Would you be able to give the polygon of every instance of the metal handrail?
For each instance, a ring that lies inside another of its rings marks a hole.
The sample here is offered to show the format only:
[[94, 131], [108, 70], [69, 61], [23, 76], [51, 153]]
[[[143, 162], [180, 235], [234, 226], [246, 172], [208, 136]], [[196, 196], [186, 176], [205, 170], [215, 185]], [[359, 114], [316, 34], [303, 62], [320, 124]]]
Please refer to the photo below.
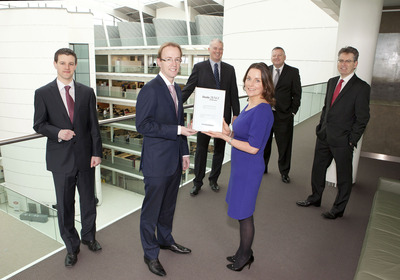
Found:
[[[31, 134], [13, 138], [9, 138], [4, 140], [0, 140], [0, 146], [22, 142], [40, 138], [45, 136], [44, 135], [36, 133], [32, 134]], [[129, 115], [123, 116], [107, 119], [99, 120], [99, 125], [103, 125], [111, 123], [123, 121], [132, 119], [136, 117], [136, 114], [132, 114], [134, 115]], [[191, 108], [195, 105], [191, 104], [190, 105], [186, 105], [185, 104], [184, 109]]]
[[[13, 144], [26, 141], [44, 137], [44, 135], [36, 133], [32, 134], [31, 134], [13, 138], [9, 138], [4, 140], [0, 140], [0, 146], [6, 145], [9, 144]], [[120, 121], [127, 120], [135, 118], [136, 114], [132, 115], [130, 115], [117, 117], [108, 119], [100, 120], [99, 121], [99, 125], [102, 125]]]

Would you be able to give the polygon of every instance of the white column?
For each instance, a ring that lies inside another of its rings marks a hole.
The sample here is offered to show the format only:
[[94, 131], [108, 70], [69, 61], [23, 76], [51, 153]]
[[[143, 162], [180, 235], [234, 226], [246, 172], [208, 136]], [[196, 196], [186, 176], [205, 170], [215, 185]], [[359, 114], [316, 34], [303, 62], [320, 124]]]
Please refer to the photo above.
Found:
[[112, 69], [112, 58], [110, 54], [107, 55], [108, 63], [108, 71], [109, 73], [113, 72]]
[[142, 5], [140, 5], [139, 10], [140, 19], [142, 32], [143, 38], [144, 46], [147, 46], [147, 38], [145, 30], [143, 15], [142, 9]]
[[[355, 74], [368, 83], [371, 84], [376, 48], [380, 25], [383, 5], [383, 0], [363, 1], [365, 0], [342, 0], [341, 3], [339, 21], [337, 42], [336, 49], [336, 57], [338, 52], [342, 47], [349, 46], [355, 47], [360, 53], [358, 65]], [[357, 175], [358, 165], [362, 143], [362, 137], [357, 145], [353, 155], [353, 183], [355, 183]], [[336, 165], [333, 161], [327, 172], [326, 181], [336, 184]]]
[[342, 0], [340, 12], [337, 42], [337, 52], [344, 46], [352, 46], [357, 48], [360, 54], [358, 68], [356, 71], [357, 75], [368, 83], [371, 84], [377, 42], [381, 19], [383, 4], [383, 0], [363, 1], [365, 0]]
[[107, 47], [110, 47], [110, 42], [108, 34], [107, 26], [105, 24], [104, 20], [102, 20], [102, 23], [105, 34]]
[[188, 41], [188, 45], [192, 45], [191, 35], [190, 24], [190, 18], [188, 6], [187, 0], [184, 0], [185, 11], [185, 15], [187, 31]]
[[193, 64], [193, 55], [188, 55], [188, 75], [189, 77], [192, 72]]
[[148, 74], [148, 65], [149, 67], [148, 62], [148, 56], [146, 53], [144, 56], [144, 73], [147, 74]]

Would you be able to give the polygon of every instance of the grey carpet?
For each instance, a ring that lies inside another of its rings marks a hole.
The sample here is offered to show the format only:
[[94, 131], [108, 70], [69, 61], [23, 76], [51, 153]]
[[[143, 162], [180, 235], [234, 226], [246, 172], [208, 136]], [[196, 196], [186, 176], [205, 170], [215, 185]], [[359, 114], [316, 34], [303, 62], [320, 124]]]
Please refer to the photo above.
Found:
[[[193, 198], [189, 196], [190, 184], [180, 189], [174, 223], [174, 237], [177, 242], [192, 249], [192, 254], [188, 255], [175, 254], [169, 251], [162, 251], [159, 257], [167, 273], [166, 279], [248, 279], [301, 280], [306, 279], [343, 280], [352, 279], [355, 273], [378, 177], [382, 176], [399, 179], [400, 164], [364, 158], [360, 160], [357, 183], [355, 185], [344, 217], [336, 220], [325, 220], [320, 216], [321, 212], [329, 210], [336, 196], [336, 190], [332, 187], [326, 188], [321, 207], [300, 208], [296, 206], [295, 200], [305, 199], [311, 190], [310, 177], [315, 139], [314, 129], [319, 117], [318, 115], [295, 127], [291, 180], [290, 184], [282, 184], [277, 167], [276, 145], [274, 143], [269, 174], [265, 175], [259, 193], [255, 215], [256, 234], [253, 248], [255, 260], [249, 271], [246, 267], [242, 272], [234, 272], [227, 269], [225, 257], [234, 254], [239, 242], [238, 222], [226, 216], [225, 196], [229, 178], [230, 164], [225, 165], [219, 181], [221, 188], [219, 193], [213, 193], [208, 186], [204, 186], [198, 196]], [[136, 212], [100, 231], [97, 236], [103, 247], [100, 253], [93, 253], [83, 246], [76, 267], [66, 269], [63, 264], [66, 251], [60, 252], [11, 278], [12, 279], [35, 279], [39, 280], [54, 279], [162, 279], [149, 272], [144, 262], [139, 233], [139, 222], [140, 212]]]

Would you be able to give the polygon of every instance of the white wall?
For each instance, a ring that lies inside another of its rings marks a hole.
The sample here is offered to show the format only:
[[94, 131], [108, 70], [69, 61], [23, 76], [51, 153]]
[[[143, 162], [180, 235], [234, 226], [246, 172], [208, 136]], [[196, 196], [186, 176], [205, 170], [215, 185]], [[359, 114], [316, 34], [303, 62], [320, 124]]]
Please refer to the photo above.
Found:
[[[0, 139], [20, 136], [33, 133], [34, 93], [36, 89], [50, 82], [56, 78], [56, 71], [53, 65], [54, 54], [59, 48], [68, 47], [70, 43], [84, 43], [89, 44], [91, 77], [91, 84], [95, 89], [95, 64], [93, 15], [88, 13], [69, 13], [66, 9], [48, 8], [18, 8], [16, 9], [0, 9], [0, 112]], [[8, 145], [1, 148], [6, 186], [33, 199], [49, 204], [55, 204], [55, 196], [52, 175], [46, 170], [45, 159], [45, 152], [46, 138], [41, 138], [37, 140]]]
[[[181, 8], [171, 7], [160, 8], [156, 10], [156, 18], [182, 20], [186, 20], [186, 15], [185, 10], [183, 4]], [[195, 20], [195, 16], [199, 14], [196, 10], [189, 6], [189, 15], [190, 21], [194, 22]]]
[[270, 57], [272, 48], [279, 46], [285, 49], [287, 57], [286, 64], [299, 68], [301, 77], [302, 85], [325, 82], [334, 74], [335, 54], [337, 31], [338, 23], [309, 0], [275, 0], [253, 1], [230, 0], [224, 2], [225, 7], [224, 14], [224, 60], [235, 66], [239, 89], [242, 89], [242, 78], [250, 63], [261, 61], [271, 65]]

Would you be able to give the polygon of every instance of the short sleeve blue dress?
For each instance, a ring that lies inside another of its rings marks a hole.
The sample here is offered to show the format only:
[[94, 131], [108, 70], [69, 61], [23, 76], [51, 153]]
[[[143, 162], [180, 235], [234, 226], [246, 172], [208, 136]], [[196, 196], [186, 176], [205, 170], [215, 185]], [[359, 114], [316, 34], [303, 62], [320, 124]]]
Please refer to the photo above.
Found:
[[274, 120], [272, 110], [270, 105], [266, 103], [262, 103], [247, 111], [247, 105], [233, 123], [234, 139], [249, 142], [251, 147], [260, 148], [256, 155], [250, 154], [232, 147], [231, 158], [231, 173], [226, 198], [228, 205], [228, 215], [232, 218], [240, 220], [252, 216], [254, 212], [258, 192], [265, 168], [264, 158], [263, 157], [265, 145], [268, 140]]

